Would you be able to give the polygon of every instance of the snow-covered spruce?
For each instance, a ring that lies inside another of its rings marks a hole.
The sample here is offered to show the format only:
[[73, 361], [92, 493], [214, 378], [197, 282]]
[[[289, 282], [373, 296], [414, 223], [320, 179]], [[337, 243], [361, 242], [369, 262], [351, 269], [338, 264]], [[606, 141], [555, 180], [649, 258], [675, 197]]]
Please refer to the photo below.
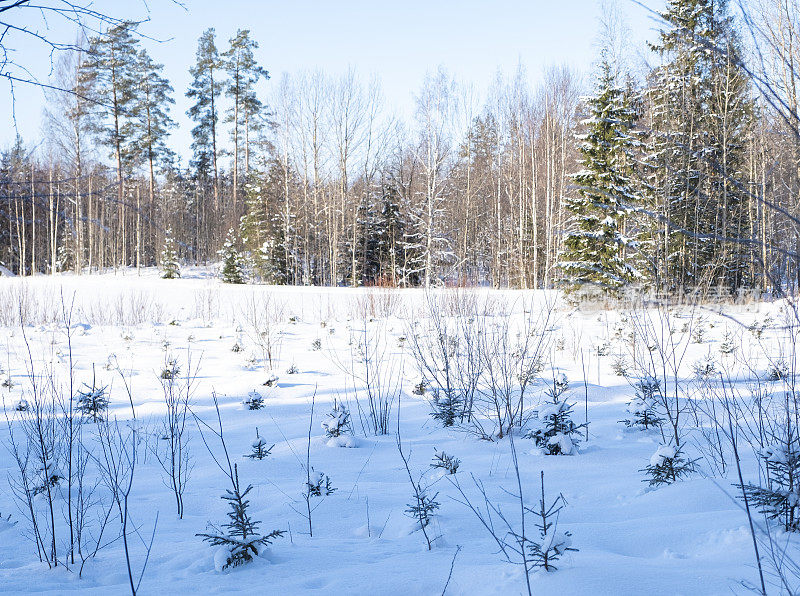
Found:
[[341, 402], [335, 401], [332, 410], [326, 415], [321, 424], [325, 432], [325, 436], [330, 439], [341, 437], [343, 435], [352, 433], [351, 416], [348, 408]]
[[269, 456], [274, 445], [274, 444], [268, 447], [268, 443], [259, 434], [258, 428], [256, 428], [256, 436], [251, 445], [252, 449], [251, 453], [247, 454], [246, 457], [253, 459], [262, 460]]
[[181, 277], [179, 262], [174, 240], [172, 234], [171, 228], [167, 228], [164, 243], [160, 257], [161, 265], [161, 277], [164, 279], [175, 279]]
[[550, 399], [537, 409], [537, 417], [531, 420], [529, 431], [525, 436], [534, 440], [537, 446], [545, 451], [549, 455], [573, 455], [577, 453], [580, 440], [579, 432], [586, 424], [576, 425], [571, 419], [573, 405], [568, 403], [566, 393], [569, 387], [567, 376], [562, 373], [553, 379], [553, 386], [545, 393]]
[[681, 448], [668, 444], [661, 444], [650, 458], [649, 465], [642, 469], [649, 477], [644, 480], [652, 487], [673, 483], [695, 472], [697, 460], [690, 460], [686, 459]]
[[237, 247], [235, 231], [231, 227], [222, 248], [218, 253], [222, 260], [222, 266], [220, 272], [220, 278], [224, 283], [237, 284], [241, 284], [245, 283], [245, 276], [242, 257]]
[[274, 530], [266, 535], [261, 535], [258, 530], [260, 522], [252, 519], [248, 511], [250, 503], [247, 496], [253, 488], [250, 484], [244, 490], [240, 489], [237, 464], [234, 464], [234, 472], [232, 480], [233, 489], [227, 489], [225, 494], [220, 497], [227, 502], [230, 509], [227, 514], [229, 521], [220, 527], [209, 525], [209, 532], [196, 534], [212, 545], [219, 547], [214, 557], [215, 567], [218, 572], [247, 563], [260, 554], [263, 548], [285, 533], [283, 530]]
[[605, 52], [602, 56], [595, 94], [585, 101], [590, 115], [583, 121], [586, 131], [579, 139], [583, 141], [579, 148], [583, 169], [572, 176], [578, 191], [566, 197], [565, 204], [571, 216], [559, 265], [567, 281], [567, 288], [573, 292], [590, 284], [613, 293], [642, 276], [627, 253], [633, 252], [637, 244], [635, 239], [624, 236], [625, 221], [632, 209], [640, 200], [632, 177], [633, 151], [640, 143], [632, 132], [636, 118], [630, 95], [618, 85], [616, 71]]
[[650, 380], [644, 379], [636, 383], [634, 387], [635, 393], [635, 397], [628, 403], [627, 410], [629, 418], [620, 421], [629, 428], [644, 430], [648, 430], [661, 425], [665, 421], [658, 413], [658, 407], [660, 392], [660, 382], [657, 380]]
[[768, 479], [764, 486], [749, 483], [738, 486], [750, 503], [769, 519], [778, 521], [785, 531], [800, 531], [800, 441], [793, 435], [789, 440], [780, 441], [763, 449], [760, 454], [768, 472]]
[[99, 422], [103, 420], [109, 404], [107, 392], [107, 387], [103, 386], [98, 387], [94, 383], [91, 387], [85, 384], [77, 393], [77, 400], [76, 409], [86, 418], [94, 422]]

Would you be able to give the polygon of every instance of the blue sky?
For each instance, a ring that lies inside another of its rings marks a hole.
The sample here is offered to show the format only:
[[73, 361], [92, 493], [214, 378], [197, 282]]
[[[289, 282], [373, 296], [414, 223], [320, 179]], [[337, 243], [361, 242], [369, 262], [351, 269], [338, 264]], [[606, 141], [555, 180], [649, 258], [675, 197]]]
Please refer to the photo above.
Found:
[[[566, 64], [588, 73], [595, 55], [600, 0], [407, 0], [395, 2], [356, 0], [265, 0], [185, 0], [186, 10], [168, 0], [97, 0], [94, 6], [120, 16], [139, 18], [149, 15], [150, 21], [141, 26], [144, 34], [164, 42], [144, 41], [154, 58], [166, 65], [165, 71], [175, 88], [176, 105], [172, 113], [180, 125], [171, 144], [176, 148], [188, 147], [190, 124], [184, 113], [189, 105], [183, 95], [190, 79], [187, 70], [193, 62], [197, 38], [206, 27], [215, 26], [221, 52], [238, 28], [249, 28], [260, 45], [257, 57], [277, 81], [280, 73], [319, 68], [330, 73], [341, 73], [352, 65], [364, 78], [374, 73], [380, 77], [387, 103], [401, 113], [409, 111], [413, 94], [428, 71], [443, 65], [461, 81], [473, 83], [483, 91], [498, 69], [512, 73], [520, 61], [526, 66], [532, 85], [549, 64]], [[40, 136], [43, 95], [39, 89], [16, 86], [16, 122], [22, 137], [31, 140]], [[631, 0], [617, 0], [636, 45], [653, 36], [654, 22], [647, 12]], [[47, 79], [49, 55], [36, 43], [17, 43], [17, 56], [41, 79]], [[0, 83], [0, 147], [7, 147], [15, 136], [7, 85]], [[51, 34], [71, 41], [71, 30], [50, 22]], [[663, 4], [661, 0], [646, 0], [644, 4], [656, 8]]]

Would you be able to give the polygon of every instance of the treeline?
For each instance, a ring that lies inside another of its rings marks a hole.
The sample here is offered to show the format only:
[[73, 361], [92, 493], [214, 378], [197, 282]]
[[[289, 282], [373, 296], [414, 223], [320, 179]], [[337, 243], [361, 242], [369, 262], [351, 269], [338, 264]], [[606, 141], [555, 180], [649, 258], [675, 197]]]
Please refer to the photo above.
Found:
[[[173, 242], [181, 262], [215, 262], [223, 245], [240, 250], [252, 280], [286, 284], [377, 285], [485, 284], [527, 288], [594, 286], [615, 293], [633, 285], [673, 293], [699, 289], [793, 291], [798, 284], [798, 197], [800, 193], [800, 143], [780, 105], [763, 100], [752, 80], [755, 72], [791, 101], [795, 73], [779, 50], [751, 65], [741, 25], [721, 0], [670, 0], [649, 51], [653, 66], [634, 69], [608, 38], [600, 51], [595, 81], [588, 94], [575, 72], [552, 67], [533, 90], [522, 67], [510, 76], [497, 75], [484, 99], [440, 69], [427, 77], [415, 95], [414, 115], [406, 122], [387, 111], [377, 80], [363, 81], [352, 71], [336, 78], [317, 71], [271, 78], [255, 57], [256, 41], [242, 29], [220, 49], [213, 28], [200, 37], [187, 95], [193, 124], [191, 152], [178, 157], [166, 142], [175, 125], [170, 113], [175, 91], [146, 51], [133, 24], [117, 25], [59, 62], [54, 82], [70, 93], [51, 92], [45, 137], [35, 150], [21, 140], [0, 156], [0, 264], [17, 274], [158, 265], [164, 244]], [[766, 9], [758, 32], [791, 33], [794, 22]]]

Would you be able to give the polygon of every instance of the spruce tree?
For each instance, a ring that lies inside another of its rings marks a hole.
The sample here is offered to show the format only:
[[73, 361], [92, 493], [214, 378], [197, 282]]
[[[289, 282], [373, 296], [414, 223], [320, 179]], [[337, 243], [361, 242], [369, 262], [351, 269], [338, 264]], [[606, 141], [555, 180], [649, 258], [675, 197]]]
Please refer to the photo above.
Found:
[[605, 55], [601, 61], [595, 95], [586, 100], [590, 116], [583, 123], [586, 127], [579, 150], [584, 168], [572, 176], [578, 188], [576, 193], [564, 201], [572, 217], [570, 229], [565, 238], [560, 266], [566, 278], [568, 289], [573, 290], [584, 284], [595, 284], [609, 292], [616, 292], [627, 284], [644, 276], [626, 257], [626, 250], [636, 249], [635, 241], [625, 235], [625, 224], [628, 213], [639, 201], [631, 175], [634, 151], [638, 143], [633, 131], [635, 114], [625, 93], [617, 82], [617, 76]]
[[161, 277], [164, 279], [173, 279], [180, 278], [180, 268], [178, 260], [178, 256], [172, 236], [172, 232], [170, 228], [167, 228], [163, 248], [161, 254], [161, 265], [162, 273]]
[[218, 253], [222, 259], [222, 268], [220, 272], [220, 277], [224, 283], [239, 284], [245, 283], [245, 277], [241, 255], [236, 245], [236, 237], [234, 229], [232, 227], [228, 233], [223, 247]]

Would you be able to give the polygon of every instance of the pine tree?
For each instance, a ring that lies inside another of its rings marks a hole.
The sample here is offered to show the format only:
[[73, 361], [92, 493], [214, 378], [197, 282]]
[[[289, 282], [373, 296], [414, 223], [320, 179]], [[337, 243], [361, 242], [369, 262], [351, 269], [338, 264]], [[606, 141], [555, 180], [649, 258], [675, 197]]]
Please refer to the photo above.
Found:
[[214, 28], [208, 28], [199, 38], [195, 65], [190, 70], [192, 81], [186, 95], [195, 102], [186, 113], [196, 124], [191, 133], [193, 141], [192, 148], [194, 156], [191, 163], [198, 178], [202, 181], [212, 180], [213, 184], [215, 211], [219, 208], [220, 191], [219, 186], [219, 172], [217, 160], [219, 150], [217, 137], [219, 116], [219, 98], [222, 88], [221, 71], [223, 64], [216, 46]]
[[617, 76], [605, 54], [601, 62], [595, 95], [587, 100], [589, 117], [582, 123], [587, 127], [579, 149], [584, 169], [572, 176], [578, 188], [576, 194], [566, 199], [564, 204], [572, 215], [571, 230], [565, 237], [560, 266], [566, 278], [568, 289], [574, 290], [585, 284], [595, 284], [609, 292], [615, 292], [634, 280], [644, 277], [626, 258], [626, 250], [636, 249], [635, 242], [625, 236], [625, 224], [628, 213], [639, 201], [631, 175], [634, 150], [639, 143], [632, 131], [635, 121], [635, 114], [624, 91], [617, 83]]
[[142, 50], [137, 53], [134, 69], [138, 88], [137, 98], [132, 109], [132, 120], [130, 124], [132, 137], [133, 150], [147, 167], [149, 180], [149, 200], [152, 209], [155, 200], [156, 182], [156, 164], [168, 165], [173, 153], [167, 146], [166, 142], [169, 132], [176, 124], [169, 114], [170, 106], [175, 104], [172, 94], [174, 89], [162, 73], [164, 66], [153, 61], [146, 51]]
[[172, 236], [171, 228], [167, 228], [165, 236], [164, 245], [161, 254], [162, 279], [175, 279], [181, 277], [180, 268], [178, 260], [178, 256]]
[[257, 116], [263, 106], [256, 96], [255, 87], [260, 78], [268, 78], [268, 72], [258, 65], [253, 52], [258, 48], [258, 43], [251, 39], [249, 29], [239, 29], [234, 37], [230, 39], [230, 48], [222, 54], [224, 67], [229, 77], [226, 87], [226, 93], [233, 102], [224, 121], [232, 124], [233, 152], [232, 174], [234, 211], [236, 211], [238, 200], [238, 193], [241, 182], [239, 174], [242, 149], [244, 148], [245, 174], [249, 174], [249, 154], [250, 134], [259, 123]]
[[223, 262], [220, 274], [221, 278], [224, 283], [239, 284], [245, 283], [245, 277], [243, 268], [241, 255], [236, 245], [236, 237], [234, 229], [232, 227], [228, 233], [223, 247], [218, 253]]
[[91, 39], [84, 63], [80, 66], [79, 89], [95, 101], [90, 105], [94, 115], [89, 125], [100, 144], [108, 148], [115, 162], [117, 178], [117, 199], [121, 205], [125, 195], [125, 181], [127, 174], [136, 163], [138, 153], [131, 132], [131, 125], [139, 92], [136, 69], [139, 43], [134, 34], [135, 23], [123, 22], [110, 28], [105, 33]]

